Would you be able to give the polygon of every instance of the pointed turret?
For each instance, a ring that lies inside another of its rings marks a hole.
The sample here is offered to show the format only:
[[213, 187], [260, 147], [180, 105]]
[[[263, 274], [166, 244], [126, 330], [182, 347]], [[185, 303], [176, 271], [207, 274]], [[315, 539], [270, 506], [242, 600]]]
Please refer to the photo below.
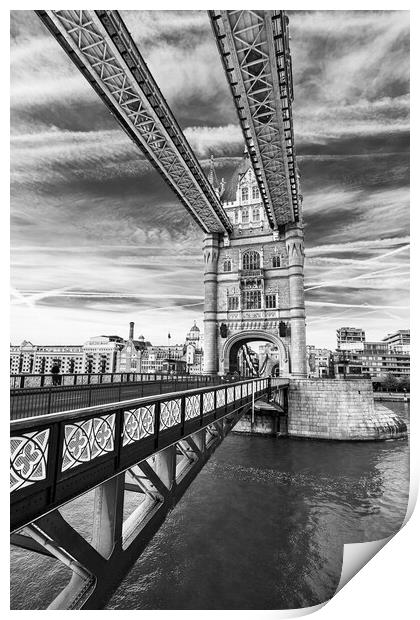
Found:
[[216, 171], [214, 160], [214, 156], [212, 154], [210, 160], [210, 170], [208, 175], [208, 179], [218, 197], [220, 198], [224, 191], [225, 183], [224, 179], [219, 183]]
[[237, 191], [239, 182], [246, 173], [251, 167], [252, 170], [252, 165], [247, 148], [245, 146], [242, 158], [227, 184], [223, 196], [223, 203], [236, 201]]

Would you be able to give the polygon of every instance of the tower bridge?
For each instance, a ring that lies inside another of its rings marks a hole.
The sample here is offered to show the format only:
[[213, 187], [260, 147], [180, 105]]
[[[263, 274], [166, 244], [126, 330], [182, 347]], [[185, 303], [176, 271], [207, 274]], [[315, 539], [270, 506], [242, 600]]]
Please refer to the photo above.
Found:
[[303, 230], [301, 224], [291, 223], [273, 231], [262, 203], [250, 157], [247, 151], [232, 178], [221, 195], [222, 201], [234, 229], [228, 238], [215, 234], [207, 234], [204, 243], [204, 259], [205, 271], [204, 344], [205, 350], [204, 373], [222, 375], [237, 370], [237, 348], [253, 340], [271, 342], [280, 353], [280, 374], [284, 376], [306, 377], [306, 350], [303, 272], [304, 261]]
[[[406, 426], [392, 413], [375, 414], [371, 384], [334, 381], [313, 385], [306, 377], [305, 313], [303, 280], [304, 252], [302, 209], [294, 143], [292, 109], [293, 89], [287, 17], [283, 11], [209, 11], [210, 19], [247, 148], [231, 182], [219, 186], [214, 168], [207, 178], [118, 12], [85, 10], [36, 11], [41, 19], [137, 147], [144, 153], [204, 232], [204, 373], [214, 377], [238, 370], [239, 351], [252, 363], [246, 344], [258, 340], [276, 348], [276, 361], [266, 352], [263, 372], [269, 376], [277, 364], [279, 377], [266, 376], [228, 384], [122, 401], [11, 422], [11, 523], [13, 544], [59, 559], [73, 571], [70, 582], [51, 605], [56, 608], [96, 608], [103, 605], [162, 522], [227, 432], [242, 418], [253, 418], [256, 401], [266, 400], [270, 410], [288, 412], [289, 435], [330, 439], [378, 439], [404, 434]], [[59, 512], [63, 505], [94, 488], [93, 538], [90, 544], [70, 526]], [[125, 492], [135, 493], [140, 499], [133, 513], [123, 521]], [[318, 397], [322, 388], [324, 395], [321, 411]]]
[[283, 11], [209, 11], [210, 17], [247, 146], [247, 153], [227, 188], [215, 185], [216, 175], [212, 172], [207, 179], [202, 169], [122, 19], [117, 11], [51, 11], [36, 11], [41, 19], [94, 89], [125, 131], [156, 168], [206, 235], [204, 242], [205, 296], [204, 325], [205, 373], [213, 375], [236, 371], [237, 364], [230, 352], [238, 333], [243, 333], [243, 344], [247, 342], [252, 331], [261, 340], [268, 340], [284, 353], [280, 370], [282, 375], [306, 376], [305, 314], [303, 288], [303, 266], [304, 260], [302, 214], [294, 144], [292, 110], [293, 88], [288, 33], [288, 20]]

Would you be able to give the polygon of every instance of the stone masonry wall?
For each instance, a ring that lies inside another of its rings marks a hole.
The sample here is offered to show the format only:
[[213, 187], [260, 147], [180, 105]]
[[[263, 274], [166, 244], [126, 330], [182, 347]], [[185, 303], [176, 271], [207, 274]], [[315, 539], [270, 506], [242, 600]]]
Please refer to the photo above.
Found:
[[384, 439], [405, 436], [408, 431], [405, 422], [396, 414], [382, 405], [375, 405], [373, 397], [372, 385], [370, 380], [337, 380], [291, 379], [289, 389], [288, 414], [288, 432], [290, 436], [342, 440], [367, 440]]
[[253, 425], [251, 421], [251, 412], [249, 412], [244, 414], [234, 427], [233, 433], [266, 435], [271, 436], [276, 434], [277, 426], [277, 419], [272, 415], [263, 414], [255, 412]]

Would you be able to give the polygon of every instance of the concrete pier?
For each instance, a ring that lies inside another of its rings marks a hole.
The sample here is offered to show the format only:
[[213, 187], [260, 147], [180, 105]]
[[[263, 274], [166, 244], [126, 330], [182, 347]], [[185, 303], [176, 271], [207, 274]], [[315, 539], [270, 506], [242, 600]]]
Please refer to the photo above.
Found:
[[344, 380], [292, 379], [289, 386], [288, 427], [288, 435], [296, 437], [317, 438], [339, 440], [380, 440], [403, 437], [407, 435], [407, 425], [401, 417], [383, 405], [375, 404], [371, 381], [366, 379], [354, 380]]
[[323, 439], [353, 441], [380, 440], [407, 437], [407, 424], [399, 415], [380, 403], [375, 403], [371, 380], [346, 380], [290, 379], [287, 399], [284, 390], [271, 389], [271, 401], [257, 400], [253, 409], [245, 413], [233, 429], [235, 433], [281, 437], [285, 436], [312, 439]]
[[273, 402], [268, 403], [261, 400], [257, 400], [254, 407], [254, 411], [251, 410], [245, 413], [235, 426], [233, 432], [243, 434], [273, 436], [278, 437], [287, 436], [287, 412], [284, 407], [280, 406]]

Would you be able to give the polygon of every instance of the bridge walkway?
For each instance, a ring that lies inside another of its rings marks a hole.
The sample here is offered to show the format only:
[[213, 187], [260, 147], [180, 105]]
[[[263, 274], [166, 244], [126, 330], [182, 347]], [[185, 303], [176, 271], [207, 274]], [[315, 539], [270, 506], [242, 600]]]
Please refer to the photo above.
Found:
[[88, 407], [161, 394], [197, 388], [220, 383], [220, 377], [194, 376], [172, 377], [168, 375], [162, 375], [157, 378], [135, 380], [79, 385], [67, 385], [14, 388], [10, 389], [10, 416], [12, 420], [43, 415]]
[[[256, 399], [269, 398], [272, 391], [287, 390], [288, 379], [262, 378], [132, 400], [20, 420], [11, 422], [11, 541], [15, 545], [54, 557], [71, 568], [72, 576], [69, 583], [52, 603], [50, 608], [71, 609], [98, 609], [104, 604], [160, 526], [169, 510], [175, 505], [216, 448]], [[59, 507], [95, 488], [92, 539], [90, 543], [66, 521]], [[129, 516], [124, 516], [124, 498], [126, 493], [136, 494], [139, 502]]]

